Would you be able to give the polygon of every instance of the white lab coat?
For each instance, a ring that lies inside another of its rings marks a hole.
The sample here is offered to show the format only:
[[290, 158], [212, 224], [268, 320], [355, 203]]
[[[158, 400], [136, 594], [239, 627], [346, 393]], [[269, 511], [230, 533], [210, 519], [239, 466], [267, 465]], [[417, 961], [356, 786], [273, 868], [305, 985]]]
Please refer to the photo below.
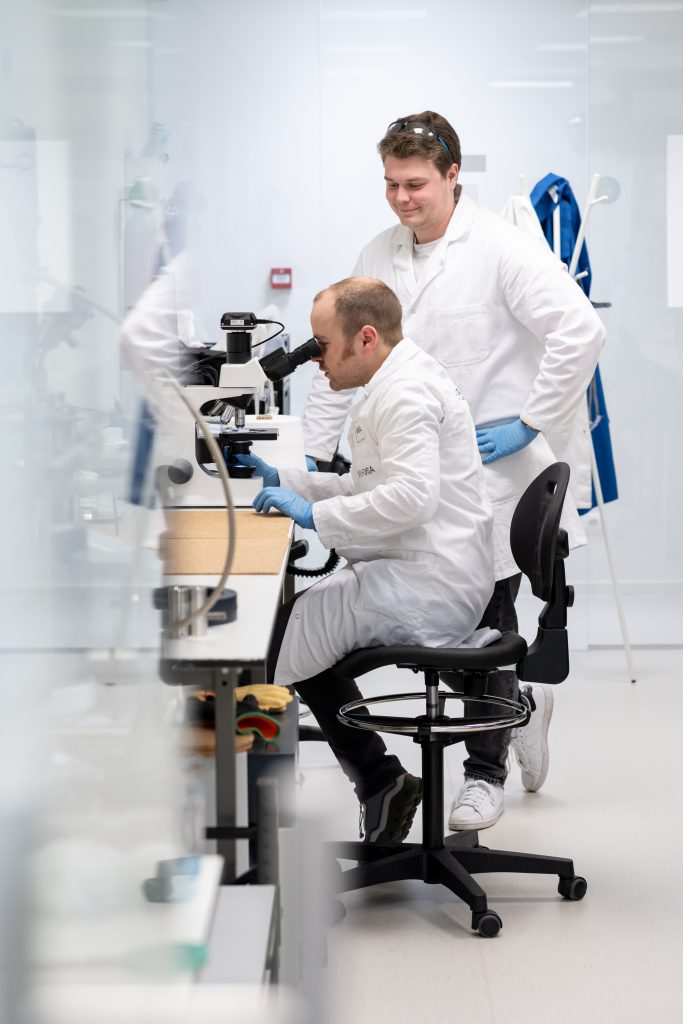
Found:
[[439, 365], [408, 338], [396, 346], [365, 388], [363, 397], [352, 407], [349, 437], [353, 463], [348, 476], [280, 469], [280, 482], [313, 502], [313, 519], [322, 543], [348, 560], [345, 568], [310, 588], [296, 602], [284, 637], [274, 679], [285, 685], [315, 676], [358, 647], [392, 644], [458, 645], [472, 635], [490, 598], [494, 583], [491, 544], [492, 514], [486, 497], [473, 423], [467, 404]]
[[[353, 273], [382, 279], [396, 292], [404, 308], [404, 331], [443, 365], [468, 402], [477, 426], [520, 417], [542, 433], [524, 450], [485, 466], [485, 480], [494, 511], [494, 546], [496, 579], [506, 578], [518, 571], [509, 546], [509, 526], [516, 503], [527, 486], [546, 466], [580, 447], [582, 458], [572, 465], [573, 487], [581, 487], [589, 477], [589, 436], [585, 419], [581, 417], [586, 387], [591, 379], [605, 335], [604, 327], [578, 285], [570, 278], [543, 241], [531, 238], [495, 213], [481, 209], [462, 193], [446, 232], [416, 284], [412, 260], [413, 232], [402, 225], [386, 230], [364, 247]], [[314, 381], [303, 419], [307, 454], [328, 459], [335, 448], [352, 397], [347, 393], [333, 393], [324, 378]], [[572, 547], [586, 542], [571, 498], [565, 504], [564, 524]]]
[[544, 242], [546, 241], [540, 221], [528, 195], [515, 195], [508, 198], [501, 211], [501, 216], [506, 220], [516, 225], [519, 229]]

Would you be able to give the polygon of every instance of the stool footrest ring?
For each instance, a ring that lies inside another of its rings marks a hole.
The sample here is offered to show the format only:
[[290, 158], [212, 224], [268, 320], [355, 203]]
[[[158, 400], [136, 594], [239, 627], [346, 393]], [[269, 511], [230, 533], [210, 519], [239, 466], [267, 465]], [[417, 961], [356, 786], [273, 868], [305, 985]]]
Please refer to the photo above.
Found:
[[453, 718], [443, 715], [428, 717], [423, 715], [413, 718], [364, 714], [357, 714], [358, 709], [380, 704], [399, 701], [425, 699], [425, 691], [419, 693], [395, 694], [353, 701], [342, 706], [337, 713], [338, 720], [349, 726], [367, 731], [413, 735], [431, 733], [450, 735], [467, 734], [511, 728], [523, 724], [527, 718], [527, 710], [520, 702], [493, 695], [477, 696], [460, 693], [438, 691], [439, 702], [451, 699], [461, 700], [465, 704], [470, 703], [498, 709], [505, 712], [501, 717]]

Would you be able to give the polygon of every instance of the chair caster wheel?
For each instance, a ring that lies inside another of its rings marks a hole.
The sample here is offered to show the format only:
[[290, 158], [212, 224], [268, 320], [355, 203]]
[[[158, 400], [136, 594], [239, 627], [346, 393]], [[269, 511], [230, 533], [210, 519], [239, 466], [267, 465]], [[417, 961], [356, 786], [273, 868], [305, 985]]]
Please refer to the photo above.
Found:
[[346, 910], [342, 902], [336, 899], [331, 899], [328, 905], [328, 912], [327, 916], [329, 925], [335, 925], [342, 921], [346, 916]]
[[495, 937], [500, 931], [502, 927], [502, 921], [498, 915], [493, 911], [488, 910], [482, 913], [472, 915], [472, 929], [477, 931], [480, 936], [488, 938]]
[[584, 877], [579, 876], [575, 876], [571, 878], [560, 878], [558, 886], [558, 892], [566, 899], [572, 901], [579, 901], [585, 896], [587, 889], [587, 883]]

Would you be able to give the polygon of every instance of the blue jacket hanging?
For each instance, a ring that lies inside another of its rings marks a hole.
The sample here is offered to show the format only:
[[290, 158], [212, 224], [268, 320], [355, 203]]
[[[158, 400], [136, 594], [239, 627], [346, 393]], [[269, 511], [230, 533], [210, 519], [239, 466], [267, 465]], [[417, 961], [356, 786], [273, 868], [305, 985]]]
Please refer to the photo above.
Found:
[[[530, 197], [548, 244], [553, 248], [553, 214], [557, 204], [560, 209], [560, 259], [569, 267], [581, 223], [581, 214], [571, 188], [567, 180], [555, 174], [548, 174], [537, 183], [531, 193]], [[595, 374], [587, 392], [591, 434], [604, 502], [616, 500], [618, 493], [608, 418], [599, 369], [597, 366]], [[585, 240], [581, 248], [576, 270], [577, 274], [585, 271], [586, 275], [577, 282], [589, 297], [592, 277], [587, 248]], [[596, 506], [597, 502], [594, 486], [592, 489], [592, 507]], [[557, 202], [554, 201], [548, 190], [556, 188]], [[586, 508], [579, 511], [585, 515]]]

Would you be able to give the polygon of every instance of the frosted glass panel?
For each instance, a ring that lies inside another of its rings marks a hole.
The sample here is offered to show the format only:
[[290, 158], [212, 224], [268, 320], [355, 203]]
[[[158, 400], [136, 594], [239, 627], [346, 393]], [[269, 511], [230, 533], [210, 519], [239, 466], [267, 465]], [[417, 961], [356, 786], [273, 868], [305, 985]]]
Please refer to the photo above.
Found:
[[[144, 147], [151, 116], [148, 92], [149, 44], [158, 5], [132, 0], [94, 3], [29, 0], [0, 7], [0, 338], [4, 362], [0, 379], [0, 462], [4, 476], [0, 513], [0, 673], [5, 699], [0, 740], [0, 1020], [27, 1021], [26, 985], [46, 976], [83, 980], [84, 963], [92, 981], [126, 966], [142, 946], [159, 949], [169, 940], [164, 928], [151, 922], [141, 885], [155, 874], [157, 859], [177, 856], [187, 848], [179, 827], [182, 784], [170, 728], [174, 696], [157, 677], [159, 621], [150, 593], [160, 579], [157, 555], [143, 546], [147, 511], [127, 502], [139, 396], [127, 392], [121, 368], [122, 205], [129, 200], [128, 169]], [[40, 1021], [57, 1019], [55, 1006]]]
[[[594, 210], [590, 238], [594, 275], [593, 297], [613, 302], [605, 317], [609, 335], [602, 362], [620, 489], [620, 500], [607, 508], [606, 514], [614, 544], [630, 632], [636, 644], [682, 643], [683, 555], [679, 524], [683, 492], [678, 424], [683, 388], [683, 310], [670, 303], [672, 288], [680, 294], [680, 281], [671, 282], [671, 257], [680, 252], [675, 234], [673, 251], [667, 249], [667, 234], [675, 230], [676, 206], [667, 197], [680, 192], [681, 170], [677, 173], [671, 138], [683, 134], [683, 11], [679, 4], [590, 4], [591, 72], [590, 103], [590, 170], [612, 177], [618, 188], [618, 201]], [[598, 525], [588, 552], [592, 607], [589, 641], [609, 644], [620, 640]]]

